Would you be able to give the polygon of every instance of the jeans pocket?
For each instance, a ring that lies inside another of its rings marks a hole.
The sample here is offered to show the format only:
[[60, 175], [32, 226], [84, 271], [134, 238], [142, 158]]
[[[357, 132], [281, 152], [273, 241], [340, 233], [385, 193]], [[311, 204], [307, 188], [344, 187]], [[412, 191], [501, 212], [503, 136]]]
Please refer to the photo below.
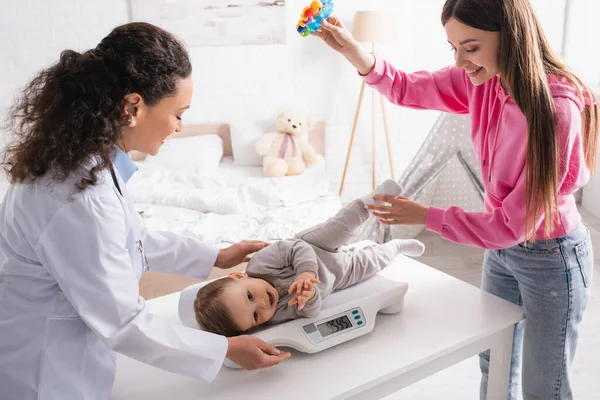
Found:
[[[586, 288], [589, 286], [591, 276], [587, 276], [591, 274], [591, 268], [593, 268], [593, 254], [589, 236], [588, 234], [588, 238], [581, 243], [575, 247], [575, 252], [580, 272], [582, 277], [583, 283]], [[590, 269], [590, 271], [587, 270]]]
[[535, 244], [537, 243], [529, 244], [519, 243], [518, 246], [521, 250], [529, 254], [534, 255], [540, 256], [559, 255], [561, 250], [560, 251], [560, 246], [558, 243], [554, 244], [554, 242], [550, 247], [546, 244]]

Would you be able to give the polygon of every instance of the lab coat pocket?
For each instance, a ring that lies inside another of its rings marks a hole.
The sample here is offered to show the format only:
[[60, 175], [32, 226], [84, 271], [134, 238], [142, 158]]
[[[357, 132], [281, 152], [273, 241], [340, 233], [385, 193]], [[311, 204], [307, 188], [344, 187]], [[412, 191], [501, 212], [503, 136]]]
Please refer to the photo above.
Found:
[[69, 301], [61, 291], [57, 296], [52, 314], [50, 316], [51, 319], [80, 319], [80, 316]]
[[[75, 391], [79, 392], [77, 398], [85, 398], [83, 386], [79, 391], [75, 385], [82, 384], [82, 362], [86, 353], [86, 343], [87, 327], [81, 319], [59, 319], [49, 319], [44, 340], [42, 361], [40, 375], [40, 399], [60, 399], [66, 388], [71, 388], [69, 392]], [[65, 357], [71, 360], [65, 363]]]

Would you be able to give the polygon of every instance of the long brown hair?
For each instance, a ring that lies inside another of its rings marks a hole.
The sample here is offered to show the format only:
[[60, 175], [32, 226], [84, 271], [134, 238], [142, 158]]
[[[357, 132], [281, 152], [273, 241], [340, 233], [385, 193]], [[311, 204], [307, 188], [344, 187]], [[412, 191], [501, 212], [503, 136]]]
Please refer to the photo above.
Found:
[[[121, 127], [128, 124], [123, 115], [124, 98], [126, 94], [139, 93], [150, 107], [175, 92], [178, 78], [187, 78], [192, 70], [187, 52], [182, 44], [171, 34], [155, 26], [145, 23], [132, 23], [117, 27], [94, 48], [81, 54], [72, 50], [63, 51], [57, 63], [42, 71], [26, 86], [9, 112], [8, 127], [15, 137], [4, 154], [2, 164], [12, 182], [34, 181], [49, 172], [54, 180], [63, 181], [74, 172], [82, 172], [82, 178], [77, 184], [79, 191], [97, 182], [97, 173], [109, 167], [115, 143], [120, 139]], [[92, 158], [99, 161], [89, 172], [81, 170]]]
[[536, 229], [535, 224], [541, 212], [544, 216], [544, 235], [549, 238], [558, 220], [558, 184], [559, 166], [554, 103], [547, 76], [554, 75], [566, 78], [577, 89], [583, 105], [582, 118], [582, 131], [585, 161], [590, 171], [595, 172], [595, 165], [600, 116], [599, 104], [589, 100], [594, 98], [593, 91], [568, 69], [550, 47], [539, 21], [529, 0], [447, 0], [442, 11], [442, 24], [453, 18], [464, 24], [477, 29], [500, 32], [500, 39], [498, 61], [502, 83], [527, 119], [528, 133], [526, 160], [526, 217], [525, 234], [527, 239], [531, 241], [535, 240]]

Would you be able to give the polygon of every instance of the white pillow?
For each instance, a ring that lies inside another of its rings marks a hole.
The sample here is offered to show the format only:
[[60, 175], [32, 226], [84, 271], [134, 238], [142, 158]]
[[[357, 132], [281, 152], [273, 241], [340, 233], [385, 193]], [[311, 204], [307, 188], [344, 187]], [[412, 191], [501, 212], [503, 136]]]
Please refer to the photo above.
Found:
[[169, 139], [160, 149], [156, 156], [148, 156], [144, 162], [151, 165], [156, 164], [173, 170], [208, 176], [212, 175], [217, 168], [223, 156], [223, 140], [219, 135], [213, 134]]
[[275, 120], [261, 120], [239, 119], [234, 121], [230, 122], [230, 129], [232, 144], [232, 150], [234, 161], [234, 165], [243, 166], [262, 166], [262, 157], [256, 152], [255, 143], [265, 134], [274, 131], [275, 127]]

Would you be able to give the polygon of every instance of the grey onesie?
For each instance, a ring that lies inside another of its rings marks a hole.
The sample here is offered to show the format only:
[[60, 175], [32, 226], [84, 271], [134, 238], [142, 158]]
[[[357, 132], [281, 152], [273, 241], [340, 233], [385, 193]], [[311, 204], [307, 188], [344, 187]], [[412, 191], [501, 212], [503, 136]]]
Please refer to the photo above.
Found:
[[[379, 244], [356, 249], [346, 249], [339, 251], [340, 247], [348, 244], [356, 229], [370, 216], [360, 200], [356, 200], [340, 210], [336, 215], [324, 223], [307, 229], [297, 234], [295, 239], [287, 239], [276, 242], [256, 253], [248, 263], [246, 273], [251, 277], [267, 279], [277, 289], [280, 296], [274, 316], [269, 322], [276, 323], [298, 318], [317, 316], [321, 309], [322, 300], [334, 291], [345, 288], [360, 282], [376, 274], [388, 265], [401, 251], [400, 241], [394, 240], [384, 244]], [[287, 303], [293, 298], [287, 293], [290, 286], [298, 274], [306, 271], [314, 271], [321, 283], [315, 286], [316, 292], [313, 298], [307, 302], [302, 310], [298, 312], [297, 305], [288, 307]]]

